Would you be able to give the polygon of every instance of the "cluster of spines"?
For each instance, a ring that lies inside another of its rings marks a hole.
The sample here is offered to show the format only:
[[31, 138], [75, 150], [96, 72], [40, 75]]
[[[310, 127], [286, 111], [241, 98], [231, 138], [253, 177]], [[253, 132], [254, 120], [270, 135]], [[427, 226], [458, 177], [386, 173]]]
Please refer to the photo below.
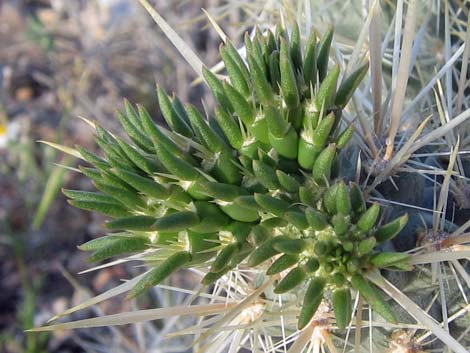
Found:
[[139, 106], [137, 111], [126, 101], [124, 113], [118, 113], [118, 117], [132, 144], [120, 139], [98, 126], [96, 140], [104, 154], [103, 158], [81, 148], [77, 150], [94, 168], [79, 167], [92, 180], [99, 193], [65, 190], [73, 205], [115, 217], [106, 224], [111, 231], [122, 231], [84, 244], [81, 249], [94, 251], [91, 260], [100, 260], [122, 254], [142, 251], [149, 248], [171, 249], [169, 256], [154, 267], [129, 293], [135, 297], [148, 287], [154, 286], [179, 268], [200, 265], [211, 265], [202, 282], [210, 284], [245, 260], [248, 266], [258, 267], [270, 259], [267, 276], [287, 272], [275, 287], [275, 292], [283, 293], [309, 281], [299, 320], [299, 327], [305, 326], [311, 319], [326, 291], [333, 290], [332, 301], [339, 328], [344, 328], [351, 315], [350, 286], [356, 288], [382, 316], [393, 321], [393, 315], [378, 291], [362, 276], [369, 270], [382, 267], [406, 269], [407, 255], [375, 252], [375, 246], [397, 234], [406, 222], [406, 215], [376, 230], [379, 206], [373, 205], [367, 209], [358, 185], [336, 180], [338, 150], [346, 145], [354, 132], [351, 126], [341, 129], [341, 112], [367, 70], [367, 64], [343, 80], [338, 90], [339, 66], [328, 71], [329, 52], [333, 34], [331, 30], [318, 42], [313, 31], [302, 54], [299, 28], [295, 25], [291, 37], [279, 26], [275, 34], [269, 31], [264, 35], [257, 31], [254, 40], [246, 36], [247, 64], [228, 41], [220, 50], [230, 81], [222, 80], [205, 68], [204, 76], [219, 104], [215, 111], [215, 118], [205, 119], [193, 105], [183, 106], [176, 97], [171, 98], [161, 88], [157, 89], [160, 108], [169, 130], [155, 124], [146, 110]]

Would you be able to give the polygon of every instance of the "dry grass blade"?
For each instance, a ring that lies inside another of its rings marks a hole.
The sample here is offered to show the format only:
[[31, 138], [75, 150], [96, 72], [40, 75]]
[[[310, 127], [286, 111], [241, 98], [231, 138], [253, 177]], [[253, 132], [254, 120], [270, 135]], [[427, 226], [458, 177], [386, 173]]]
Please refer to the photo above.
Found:
[[371, 6], [371, 10], [366, 17], [365, 22], [358, 37], [346, 69], [344, 74], [350, 74], [353, 68], [357, 66], [357, 62], [360, 54], [363, 48], [363, 45], [367, 37], [367, 31], [372, 20], [374, 14], [378, 5], [378, 1], [375, 0]]
[[197, 339], [194, 343], [195, 345], [204, 340], [212, 334], [222, 328], [225, 323], [229, 322], [235, 318], [246, 308], [257, 298], [263, 293], [265, 289], [271, 285], [277, 278], [277, 276], [273, 276], [261, 286], [255, 290], [249, 295], [239, 303], [232, 308], [223, 318], [216, 323], [208, 330]]
[[394, 38], [393, 45], [392, 68], [392, 75], [391, 92], [395, 92], [399, 61], [400, 55], [399, 56], [400, 51], [400, 47], [403, 25], [403, 12], [404, 0], [397, 0], [397, 7], [395, 13]]
[[[451, 56], [451, 42], [450, 31], [449, 8], [449, 2], [445, 1], [444, 4], [444, 19], [445, 23], [444, 30], [444, 54], [445, 62], [449, 60]], [[452, 84], [452, 70], [448, 70], [445, 76], [446, 98], [447, 112], [449, 116], [453, 116], [452, 109], [453, 111], [452, 102], [453, 93]]]
[[462, 60], [462, 64], [459, 81], [457, 97], [456, 104], [456, 114], [460, 113], [462, 109], [462, 103], [464, 94], [464, 90], [467, 82], [467, 76], [468, 62], [470, 55], [470, 16], [468, 16], [466, 33], [464, 43], [465, 48], [463, 54]]
[[411, 258], [410, 263], [414, 265], [426, 264], [442, 262], [455, 260], [466, 259], [470, 258], [470, 250], [446, 251], [442, 250], [442, 251], [433, 252], [419, 255], [415, 255]]
[[308, 344], [311, 340], [315, 329], [315, 325], [311, 324], [309, 324], [302, 330], [295, 340], [294, 344], [290, 347], [287, 353], [301, 353], [305, 350], [304, 349]]
[[122, 325], [160, 319], [173, 316], [194, 315], [209, 315], [218, 314], [225, 311], [234, 305], [233, 303], [221, 303], [219, 304], [213, 304], [190, 306], [177, 306], [169, 308], [163, 308], [143, 310], [110, 315], [88, 319], [36, 328], [28, 330], [26, 332], [38, 332], [64, 330], [70, 329], [87, 328]]
[[[468, 313], [470, 308], [469, 304], [466, 304], [465, 306], [451, 316], [449, 318], [449, 322], [452, 322]], [[432, 332], [426, 332], [416, 340], [416, 343], [420, 344], [424, 341], [430, 336], [432, 335]], [[461, 334], [458, 339], [459, 341], [461, 340], [463, 336]], [[448, 352], [448, 350], [444, 350], [444, 352]]]
[[304, 349], [309, 343], [312, 337], [313, 332], [314, 328], [311, 324], [305, 329], [304, 329], [296, 339], [294, 343], [289, 349], [286, 353], [301, 353], [305, 350]]
[[413, 133], [408, 140], [402, 147], [387, 164], [383, 171], [375, 178], [373, 183], [368, 189], [369, 191], [374, 189], [378, 185], [388, 178], [394, 169], [406, 162], [409, 158], [414, 150], [412, 150], [413, 143], [417, 140], [420, 135], [429, 121], [431, 117], [430, 115], [423, 121]]
[[[441, 188], [439, 196], [438, 203], [434, 219], [433, 226], [434, 231], [437, 231], [440, 222], [442, 228], [444, 227], [445, 217], [445, 213], [446, 213], [444, 208], [447, 204], [448, 195], [450, 182], [451, 180], [452, 172], [458, 153], [459, 148], [460, 140], [458, 139], [451, 156], [449, 162], [448, 166]], [[442, 211], [442, 217], [441, 221], [439, 215]]]
[[[450, 236], [444, 240], [441, 243], [443, 247], [450, 247], [454, 245], [458, 245], [465, 244], [470, 242], [470, 233], [466, 233], [456, 236]], [[460, 250], [462, 249], [464, 248], [460, 248]]]
[[409, 104], [404, 111], [402, 115], [406, 116], [413, 110], [415, 106], [421, 99], [427, 95], [429, 91], [433, 88], [436, 83], [448, 70], [452, 70], [453, 66], [458, 59], [462, 54], [464, 50], [464, 43], [459, 48], [454, 54], [437, 73], [433, 75], [429, 81], [414, 98]]
[[[448, 102], [446, 106], [444, 104], [444, 92], [440, 80], [437, 83], [437, 90], [439, 94], [435, 91], [436, 103], [439, 116], [442, 125], [444, 125], [450, 121], [452, 115], [452, 111], [449, 107], [449, 102]], [[454, 130], [450, 130], [446, 135], [445, 139], [451, 144], [456, 145], [456, 139], [455, 135]], [[464, 169], [460, 155], [457, 155], [457, 169], [464, 177]], [[447, 102], [452, 94], [448, 93], [449, 91], [449, 87], [446, 90], [447, 98]]]
[[446, 134], [451, 131], [456, 127], [466, 121], [470, 116], [470, 110], [468, 110], [463, 112], [456, 117], [452, 119], [444, 125], [432, 131], [425, 136], [414, 143], [410, 150], [411, 153], [425, 146]]
[[77, 117], [83, 121], [95, 130], [96, 130], [96, 124], [94, 122], [87, 118], [83, 116], [79, 115]]
[[458, 260], [456, 260], [451, 261], [451, 262], [454, 267], [463, 279], [469, 288], [470, 288], [470, 275], [468, 274], [466, 269], [462, 266]]
[[392, 104], [392, 109], [390, 126], [386, 145], [387, 145], [384, 159], [388, 161], [392, 158], [395, 137], [397, 133], [402, 111], [403, 109], [405, 95], [409, 77], [412, 52], [413, 37], [414, 37], [416, 21], [416, 0], [409, 0], [405, 22], [404, 35], [401, 51], [396, 90], [395, 88]]
[[392, 284], [380, 275], [380, 273], [375, 272], [369, 274], [367, 277], [375, 284], [381, 288], [394, 300], [419, 322], [429, 329], [429, 330], [452, 350], [457, 353], [468, 353], [468, 350], [464, 347], [446, 331], [426, 312], [421, 308], [406, 295], [403, 293]]
[[373, 159], [377, 158], [379, 152], [374, 142], [373, 137], [373, 132], [367, 119], [367, 118], [362, 110], [359, 99], [353, 95], [352, 100], [355, 107], [358, 118], [359, 123], [361, 127], [363, 134], [362, 136], [370, 150], [370, 154]]
[[147, 0], [139, 0], [141, 4], [151, 16], [167, 37], [181, 54], [184, 58], [197, 74], [200, 77], [202, 77], [202, 71], [203, 63], [195, 53], [189, 46], [171, 27], [163, 18], [150, 4]]
[[356, 328], [354, 338], [354, 353], [359, 353], [360, 351], [361, 335], [361, 331], [362, 315], [364, 307], [364, 301], [362, 297], [358, 293], [357, 302], [355, 313], [355, 326]]
[[223, 30], [218, 24], [214, 18], [204, 9], [202, 9], [202, 10], [220, 37], [223, 42], [226, 43], [228, 38], [226, 34], [225, 34]]
[[462, 225], [451, 234], [450, 237], [458, 236], [465, 232], [470, 226], [470, 219], [469, 219]]
[[379, 136], [381, 131], [381, 111], [382, 89], [382, 60], [381, 37], [381, 15], [380, 6], [378, 3], [376, 7], [371, 9], [373, 16], [370, 24], [369, 35], [370, 57], [371, 87], [373, 102], [373, 109], [374, 131], [377, 136]]
[[426, 118], [418, 127], [413, 134], [403, 146], [388, 163], [386, 167], [375, 179], [372, 185], [367, 190], [372, 190], [387, 178], [393, 170], [408, 160], [412, 153], [452, 131], [452, 129], [466, 121], [470, 116], [470, 110], [467, 110], [444, 125], [430, 132], [426, 135], [418, 140], [417, 139], [431, 117]]
[[[202, 10], [208, 19], [210, 23], [218, 34], [223, 42], [226, 43], [229, 39], [228, 37], [223, 30], [218, 24], [214, 18], [204, 9], [202, 9]], [[215, 74], [223, 70], [225, 66], [223, 61], [220, 61], [209, 69]], [[191, 87], [199, 84], [204, 81], [203, 80], [203, 76], [199, 76], [199, 77], [192, 81], [191, 83]], [[244, 46], [239, 52], [240, 52], [240, 54], [244, 55], [245, 50]]]
[[47, 321], [50, 322], [78, 311], [99, 303], [106, 300], [126, 292], [133, 288], [135, 285], [147, 272], [132, 279], [101, 294], [91, 298], [65, 311], [60, 314], [56, 315]]

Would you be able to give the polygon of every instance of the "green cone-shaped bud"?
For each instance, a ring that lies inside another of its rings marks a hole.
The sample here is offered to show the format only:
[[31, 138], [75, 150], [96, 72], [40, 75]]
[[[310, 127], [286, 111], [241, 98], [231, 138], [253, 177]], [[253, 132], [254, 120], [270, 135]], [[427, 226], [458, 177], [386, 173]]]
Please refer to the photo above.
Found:
[[215, 110], [215, 116], [216, 120], [223, 131], [228, 140], [232, 147], [238, 150], [242, 147], [244, 141], [238, 123], [234, 121], [234, 120], [225, 109], [221, 107], [217, 107]]
[[250, 256], [248, 260], [248, 266], [252, 267], [256, 266], [276, 255], [280, 253], [273, 246], [278, 242], [284, 241], [290, 239], [286, 236], [278, 236], [267, 240], [260, 245]]
[[333, 27], [330, 27], [326, 33], [322, 37], [319, 44], [318, 51], [317, 60], [318, 76], [321, 83], [324, 79], [328, 71], [328, 67], [329, 55], [333, 36], [334, 30], [333, 32]]
[[273, 275], [284, 271], [290, 267], [298, 263], [299, 259], [297, 255], [294, 255], [284, 254], [275, 261], [273, 263], [268, 269], [266, 272], [267, 275]]
[[336, 144], [331, 144], [322, 151], [316, 160], [313, 167], [312, 174], [314, 180], [320, 185], [326, 185], [330, 181], [333, 162], [336, 154]]
[[281, 88], [282, 94], [284, 101], [289, 108], [295, 108], [299, 105], [300, 101], [298, 89], [295, 74], [294, 68], [292, 63], [289, 48], [287, 43], [284, 38], [280, 38], [280, 66], [281, 84]]
[[353, 308], [352, 307], [352, 303], [351, 294], [349, 289], [344, 288], [342, 289], [338, 289], [334, 290], [332, 297], [332, 302], [333, 308], [335, 315], [336, 323], [338, 327], [341, 331], [344, 331], [349, 322], [350, 322]]
[[192, 129], [193, 129], [201, 142], [212, 152], [217, 153], [227, 148], [223, 141], [212, 128], [208, 125], [206, 121], [202, 116], [198, 109], [192, 105], [188, 105], [186, 108]]
[[397, 321], [394, 314], [392, 309], [388, 303], [383, 299], [382, 295], [377, 287], [372, 284], [361, 275], [355, 274], [357, 275], [352, 276], [351, 281], [352, 286], [360, 293], [371, 307], [376, 312], [389, 322], [396, 323]]
[[160, 283], [172, 273], [182, 267], [186, 264], [191, 260], [191, 256], [187, 251], [183, 251], [174, 254], [154, 268], [141, 279], [133, 288], [128, 294], [128, 298], [133, 298], [137, 296], [147, 289], [157, 285]]
[[317, 61], [316, 48], [317, 36], [315, 31], [313, 28], [310, 33], [309, 39], [306, 48], [303, 72], [304, 81], [307, 87], [307, 90], [310, 91], [310, 88], [314, 88], [316, 84], [317, 74], [317, 68], [316, 59]]
[[370, 258], [370, 263], [375, 266], [381, 268], [392, 267], [398, 264], [404, 264], [409, 266], [409, 262], [411, 258], [410, 254], [403, 253], [389, 252], [381, 252], [374, 255]]
[[259, 214], [257, 210], [247, 206], [243, 203], [239, 197], [230, 202], [224, 202], [219, 204], [220, 209], [234, 220], [242, 222], [256, 222], [259, 218]]
[[269, 58], [269, 71], [271, 80], [271, 84], [274, 92], [277, 94], [279, 93], [279, 89], [281, 80], [280, 71], [279, 52], [280, 51], [276, 50], [271, 53], [271, 54]]
[[225, 92], [222, 82], [218, 77], [203, 65], [202, 72], [205, 80], [210, 89], [217, 100], [223, 108], [230, 112], [232, 112], [234, 109], [228, 97]]
[[322, 82], [319, 89], [317, 94], [315, 97], [315, 102], [317, 111], [321, 112], [325, 112], [331, 105], [335, 96], [337, 83], [340, 71], [339, 65], [336, 65], [328, 74]]
[[291, 239], [289, 240], [277, 242], [274, 246], [275, 249], [280, 252], [286, 254], [294, 255], [299, 254], [304, 251], [308, 244], [306, 240], [302, 239]]
[[211, 197], [216, 200], [220, 200], [229, 202], [243, 195], [248, 195], [248, 191], [243, 188], [236, 185], [228, 184], [217, 182], [203, 182], [202, 187], [206, 195]]
[[217, 256], [214, 260], [211, 267], [211, 272], [217, 273], [218, 272], [222, 271], [224, 268], [238, 252], [239, 249], [237, 244], [236, 243], [232, 243], [222, 248], [224, 249], [220, 251]]
[[324, 278], [316, 277], [311, 279], [304, 298], [299, 317], [298, 324], [298, 328], [302, 329], [310, 322], [317, 310], [323, 298], [323, 293], [326, 282]]
[[306, 230], [309, 226], [305, 213], [300, 210], [295, 210], [297, 211], [287, 211], [284, 215], [284, 217], [288, 222], [296, 227], [301, 230]]
[[276, 174], [279, 182], [282, 188], [289, 192], [294, 193], [298, 191], [300, 185], [296, 178], [293, 177], [286, 173], [281, 170], [276, 170]]
[[257, 204], [264, 210], [277, 216], [280, 217], [282, 216], [289, 206], [289, 203], [285, 201], [268, 195], [260, 194], [255, 194], [254, 196]]
[[340, 214], [344, 216], [348, 216], [350, 214], [351, 210], [351, 202], [349, 192], [344, 182], [343, 183], [342, 181], [338, 183], [338, 186], [336, 194], [336, 211]]
[[362, 215], [362, 214], [366, 209], [366, 205], [362, 192], [360, 188], [356, 183], [350, 182], [349, 187], [350, 185], [350, 194], [352, 211], [357, 215]]
[[253, 167], [253, 171], [259, 183], [265, 187], [270, 190], [276, 190], [280, 188], [280, 185], [277, 178], [274, 168], [267, 164], [258, 160], [253, 160], [252, 167]]
[[157, 219], [155, 217], [145, 216], [131, 216], [129, 217], [124, 217], [115, 219], [110, 221], [106, 223], [106, 228], [113, 230], [124, 230], [145, 231], [153, 231], [153, 226]]
[[376, 240], [375, 237], [369, 237], [360, 241], [358, 246], [357, 251], [358, 256], [361, 256], [370, 253], [374, 248], [376, 244]]
[[328, 220], [325, 214], [322, 213], [310, 207], [308, 207], [305, 211], [306, 217], [309, 224], [314, 230], [322, 231], [328, 224]]
[[236, 48], [235, 48], [230, 40], [225, 41], [225, 46], [226, 52], [237, 65], [239, 68], [246, 81], [246, 82], [250, 82], [250, 74], [242, 58]]
[[358, 227], [361, 231], [366, 232], [370, 231], [375, 224], [378, 218], [380, 211], [380, 207], [378, 204], [374, 204], [365, 212], [364, 212], [358, 221], [357, 224]]
[[195, 212], [187, 211], [178, 211], [180, 212], [171, 213], [164, 216], [160, 218], [154, 223], [153, 228], [154, 230], [164, 232], [175, 232], [185, 230], [189, 228], [197, 225], [200, 221], [198, 216]]
[[282, 156], [289, 159], [294, 159], [297, 157], [298, 143], [298, 137], [296, 131], [291, 127], [289, 123], [284, 120], [278, 109], [270, 105], [266, 107], [264, 111], [269, 131], [268, 135], [271, 146]]
[[244, 97], [248, 97], [250, 93], [249, 87], [243, 72], [241, 68], [228, 52], [222, 44], [219, 51], [220, 53], [230, 78], [231, 83], [239, 93], [243, 95]]
[[122, 169], [117, 169], [113, 171], [117, 176], [134, 188], [139, 191], [146, 195], [154, 198], [159, 200], [163, 200], [169, 197], [170, 193], [170, 189], [165, 187], [154, 181], [148, 178], [143, 177], [135, 173]]
[[185, 136], [190, 138], [193, 136], [193, 132], [190, 126], [188, 126], [187, 122], [184, 120], [182, 118], [175, 109], [170, 99], [163, 89], [159, 86], [157, 86], [157, 93], [159, 105], [163, 116], [167, 124], [175, 131]]
[[95, 249], [84, 249], [85, 244], [79, 248], [88, 251], [93, 250], [93, 254], [88, 257], [87, 261], [92, 262], [100, 261], [105, 260], [118, 255], [128, 254], [136, 252], [144, 251], [148, 246], [149, 241], [147, 237], [128, 235], [113, 235], [104, 237], [105, 239], [107, 238], [106, 244], [100, 244], [103, 245]]
[[336, 107], [344, 108], [363, 79], [367, 72], [369, 67], [369, 63], [366, 63], [351, 74], [346, 78], [342, 82], [336, 94], [335, 103]]
[[337, 201], [336, 203], [337, 198], [336, 196], [337, 194], [339, 183], [334, 184], [328, 188], [324, 195], [323, 200], [323, 204], [326, 210], [329, 214], [333, 215], [337, 213]]
[[378, 242], [384, 242], [393, 238], [404, 228], [408, 221], [408, 214], [406, 214], [380, 227], [375, 233], [375, 237]]
[[256, 61], [252, 55], [248, 55], [247, 59], [248, 59], [249, 66], [252, 73], [252, 79], [253, 85], [256, 95], [261, 103], [266, 106], [272, 103], [273, 95], [273, 91], [271, 86], [268, 81], [266, 76], [263, 70]]
[[304, 280], [306, 276], [306, 274], [302, 268], [300, 267], [296, 267], [289, 272], [278, 284], [274, 289], [274, 293], [279, 294], [281, 294], [293, 289], [294, 288], [301, 284]]
[[349, 142], [353, 136], [355, 131], [354, 125], [350, 124], [338, 137], [336, 141], [336, 144], [338, 149], [342, 149], [346, 147], [346, 146]]
[[302, 62], [301, 42], [299, 25], [296, 22], [293, 26], [291, 40], [290, 42], [291, 46], [291, 57], [295, 70], [302, 70], [303, 67]]
[[204, 201], [195, 201], [194, 204], [196, 208], [199, 220], [198, 224], [191, 227], [191, 231], [202, 233], [210, 233], [219, 231], [223, 227], [227, 225], [230, 221], [229, 217], [225, 213], [221, 211], [219, 207], [212, 203]]
[[223, 87], [224, 91], [234, 110], [243, 123], [248, 126], [251, 126], [254, 121], [255, 117], [252, 105], [232, 86], [224, 82]]
[[318, 269], [319, 269], [320, 265], [319, 261], [315, 258], [310, 258], [305, 262], [304, 266], [304, 270], [309, 274], [315, 273]]

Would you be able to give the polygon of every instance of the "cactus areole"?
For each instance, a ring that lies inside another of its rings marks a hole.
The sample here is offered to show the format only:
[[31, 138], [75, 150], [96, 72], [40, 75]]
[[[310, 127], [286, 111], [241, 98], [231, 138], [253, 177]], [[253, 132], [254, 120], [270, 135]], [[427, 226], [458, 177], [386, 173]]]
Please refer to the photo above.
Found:
[[300, 329], [310, 322], [322, 300], [328, 300], [335, 313], [337, 328], [345, 329], [352, 315], [351, 294], [359, 292], [372, 308], [385, 319], [394, 322], [395, 318], [380, 290], [367, 280], [367, 272], [382, 268], [402, 270], [409, 268], [406, 254], [379, 252], [377, 245], [394, 237], [408, 221], [405, 215], [379, 227], [380, 208], [378, 204], [367, 204], [358, 185], [341, 179], [338, 155], [354, 134], [353, 127], [341, 121], [341, 113], [367, 71], [367, 64], [341, 79], [339, 66], [329, 67], [329, 54], [333, 31], [328, 31], [319, 41], [313, 30], [304, 47], [300, 45], [299, 28], [295, 26], [290, 36], [281, 27], [263, 34], [258, 30], [253, 39], [245, 36], [246, 58], [242, 58], [229, 41], [219, 49], [229, 77], [223, 80], [207, 69], [203, 69], [205, 80], [218, 102], [214, 114], [207, 119], [195, 108], [167, 95], [161, 88], [157, 89], [159, 103], [167, 128], [156, 124], [144, 108], [125, 102], [125, 110], [117, 115], [129, 139], [123, 140], [96, 126], [96, 140], [104, 155], [99, 156], [80, 148], [79, 153], [90, 165], [80, 167], [81, 172], [91, 179], [98, 192], [64, 190], [72, 205], [113, 217], [106, 225], [111, 234], [82, 245], [81, 249], [92, 252], [91, 259], [95, 261], [152, 250], [146, 258], [150, 270], [130, 292], [128, 297], [135, 297], [148, 288], [156, 285], [178, 269], [196, 266], [206, 269], [203, 284], [211, 284], [239, 266], [257, 268], [268, 276], [277, 276], [273, 292], [279, 294], [289, 292], [302, 297], [298, 325]]

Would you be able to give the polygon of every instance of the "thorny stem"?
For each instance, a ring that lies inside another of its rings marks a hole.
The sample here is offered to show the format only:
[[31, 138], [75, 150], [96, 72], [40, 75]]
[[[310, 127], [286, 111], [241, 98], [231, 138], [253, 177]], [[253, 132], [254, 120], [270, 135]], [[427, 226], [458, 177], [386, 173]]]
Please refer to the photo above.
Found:
[[386, 151], [384, 156], [384, 160], [388, 161], [392, 158], [394, 146], [394, 141], [397, 133], [403, 107], [407, 84], [408, 82], [412, 50], [413, 38], [415, 30], [416, 20], [416, 0], [410, 0], [408, 6], [405, 25], [398, 75], [397, 85], [394, 94], [392, 105], [391, 121], [390, 124], [389, 132], [386, 143]]

